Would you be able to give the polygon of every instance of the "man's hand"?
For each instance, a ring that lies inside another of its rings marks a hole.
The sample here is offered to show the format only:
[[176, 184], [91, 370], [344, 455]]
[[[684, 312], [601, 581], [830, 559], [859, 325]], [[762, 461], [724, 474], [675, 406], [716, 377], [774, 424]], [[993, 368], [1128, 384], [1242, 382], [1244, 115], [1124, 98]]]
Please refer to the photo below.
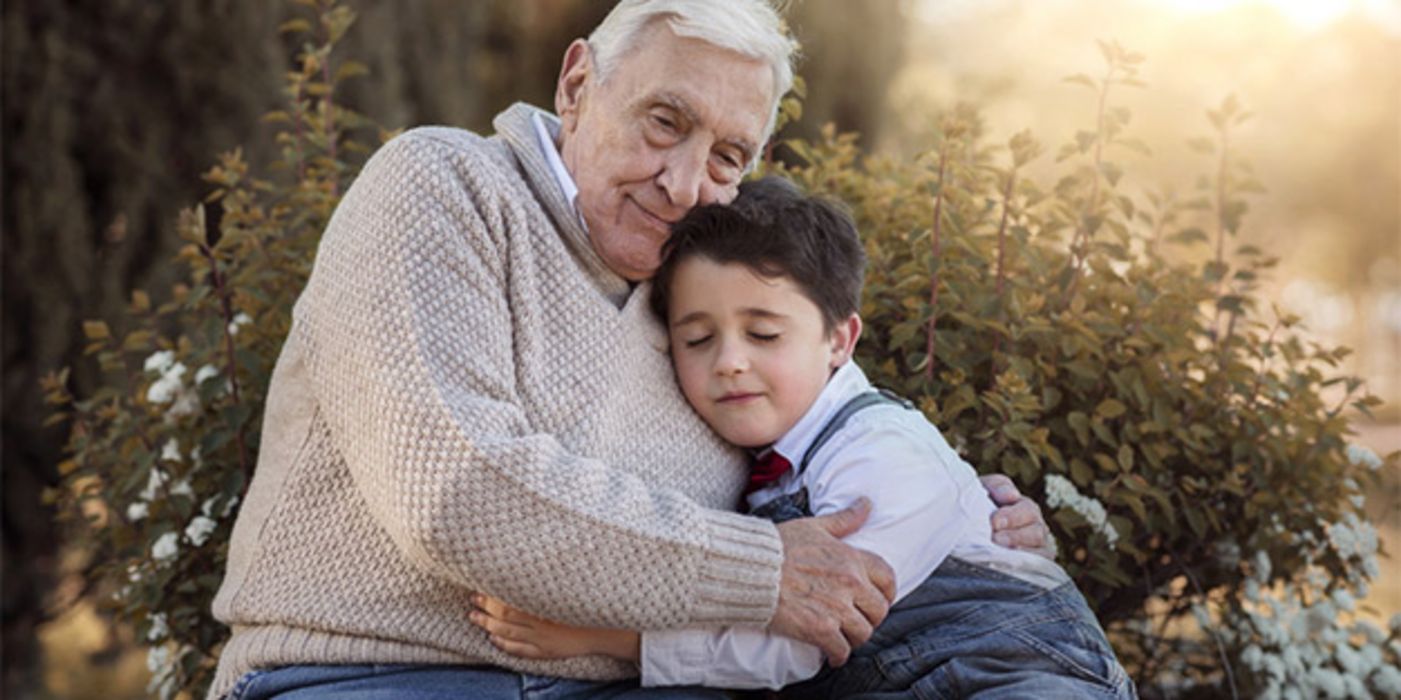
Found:
[[865, 642], [885, 617], [895, 596], [895, 576], [890, 566], [877, 555], [843, 544], [839, 539], [857, 530], [865, 521], [872, 509], [869, 500], [863, 498], [855, 505], [843, 511], [822, 516], [791, 520], [777, 525], [785, 549], [778, 608], [768, 628], [770, 632], [813, 644], [821, 648], [832, 666], [841, 666], [846, 662], [852, 649]]
[[992, 515], [993, 539], [997, 544], [1014, 549], [1026, 550], [1054, 561], [1056, 554], [1055, 541], [1051, 536], [1038, 504], [1022, 495], [1009, 477], [1001, 474], [991, 474], [979, 478], [995, 504], [1000, 507]]

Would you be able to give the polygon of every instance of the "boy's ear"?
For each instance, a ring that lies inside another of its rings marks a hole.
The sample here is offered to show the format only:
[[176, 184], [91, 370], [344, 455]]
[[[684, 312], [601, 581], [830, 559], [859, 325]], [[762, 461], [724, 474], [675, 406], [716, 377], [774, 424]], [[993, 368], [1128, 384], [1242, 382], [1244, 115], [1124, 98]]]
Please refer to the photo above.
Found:
[[839, 367], [852, 357], [863, 327], [860, 316], [854, 313], [845, 319], [836, 323], [831, 334], [831, 350], [830, 367], [834, 369]]
[[579, 113], [584, 97], [584, 90], [594, 70], [591, 48], [584, 39], [575, 39], [566, 50], [557, 83], [554, 102], [555, 112], [562, 122], [562, 133], [569, 134], [577, 124]]

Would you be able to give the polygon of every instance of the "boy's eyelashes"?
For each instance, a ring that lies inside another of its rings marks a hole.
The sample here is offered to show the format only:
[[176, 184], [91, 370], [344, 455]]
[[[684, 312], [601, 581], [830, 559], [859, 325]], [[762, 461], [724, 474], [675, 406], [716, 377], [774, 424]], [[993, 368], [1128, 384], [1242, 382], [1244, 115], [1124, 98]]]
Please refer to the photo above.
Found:
[[[747, 331], [746, 336], [752, 340], [759, 343], [766, 343], [773, 342], [779, 339], [781, 334], [777, 332], [770, 333], [766, 333], [754, 331]], [[683, 343], [686, 347], [691, 348], [699, 347], [709, 342], [714, 338], [714, 334], [707, 334], [699, 337], [684, 338]]]

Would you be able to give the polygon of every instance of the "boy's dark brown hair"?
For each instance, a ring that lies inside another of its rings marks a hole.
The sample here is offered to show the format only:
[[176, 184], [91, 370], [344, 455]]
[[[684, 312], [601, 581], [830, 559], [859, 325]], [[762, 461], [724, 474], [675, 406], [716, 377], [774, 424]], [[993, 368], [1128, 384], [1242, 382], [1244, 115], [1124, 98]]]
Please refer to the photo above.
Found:
[[803, 194], [792, 182], [771, 176], [741, 184], [737, 198], [729, 205], [705, 205], [694, 208], [672, 227], [671, 235], [661, 250], [662, 263], [654, 276], [650, 301], [654, 312], [666, 323], [672, 279], [680, 262], [700, 255], [717, 263], [741, 263], [763, 277], [787, 276], [820, 309], [826, 331], [831, 331], [837, 323], [858, 311], [866, 258], [854, 222], [841, 206], [829, 200]]

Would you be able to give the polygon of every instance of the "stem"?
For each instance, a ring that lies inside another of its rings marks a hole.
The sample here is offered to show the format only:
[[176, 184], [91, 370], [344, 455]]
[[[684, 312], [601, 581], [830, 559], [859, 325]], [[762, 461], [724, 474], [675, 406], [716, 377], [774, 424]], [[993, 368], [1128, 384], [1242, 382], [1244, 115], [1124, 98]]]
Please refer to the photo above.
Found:
[[1115, 68], [1111, 65], [1102, 81], [1097, 108], [1096, 133], [1094, 153], [1092, 157], [1092, 186], [1089, 198], [1079, 220], [1070, 248], [1072, 274], [1063, 298], [1063, 305], [1068, 305], [1076, 289], [1080, 277], [1081, 267], [1084, 263], [1091, 233], [1086, 223], [1088, 216], [1097, 210], [1100, 193], [1100, 187], [1105, 114], [1109, 90]]
[[939, 191], [935, 197], [931, 238], [932, 256], [931, 288], [929, 301], [930, 313], [926, 331], [926, 363], [924, 371], [926, 380], [932, 380], [934, 364], [935, 334], [937, 315], [940, 258], [941, 254], [942, 207], [944, 199], [949, 143], [947, 137], [941, 146], [938, 177]]
[[[1223, 643], [1214, 629], [1204, 629], [1212, 638], [1216, 645], [1221, 664], [1231, 691], [1232, 700], [1240, 700], [1232, 668]], [[1171, 551], [1173, 557], [1199, 597], [1205, 606], [1208, 599], [1196, 578], [1176, 551]]]
[[[1229, 130], [1223, 125], [1220, 130], [1222, 150], [1218, 165], [1218, 171], [1216, 185], [1216, 224], [1217, 242], [1215, 262], [1217, 269], [1221, 274], [1221, 278], [1217, 280], [1216, 294], [1217, 298], [1216, 314], [1212, 324], [1212, 333], [1220, 344], [1225, 339], [1218, 331], [1222, 310], [1219, 302], [1225, 285], [1224, 262], [1224, 246], [1226, 233], [1225, 218], [1226, 196], [1226, 182], [1229, 160]], [[1234, 311], [1230, 323], [1232, 330], [1234, 326]]]
[[[997, 234], [996, 291], [999, 304], [999, 320], [1005, 320], [1005, 303], [1004, 294], [1006, 275], [1006, 249], [1005, 240], [1016, 176], [1016, 169], [1014, 168], [1009, 172], [1004, 192], [1003, 206]], [[999, 333], [994, 339], [992, 351], [994, 380], [999, 371], [998, 362], [1003, 336]]]
[[1009, 174], [1006, 186], [1003, 193], [1004, 197], [1002, 211], [997, 236], [996, 292], [999, 297], [1003, 296], [1006, 273], [1005, 266], [1005, 244], [1006, 232], [1011, 206], [1011, 200], [1014, 188], [1016, 173], [1015, 168]]
[[[328, 38], [322, 62], [322, 75], [327, 87], [327, 92], [321, 103], [327, 140], [327, 154], [333, 168], [336, 168], [337, 154], [337, 137], [334, 122], [334, 107], [333, 98], [334, 84], [331, 79], [330, 62], [331, 45]], [[331, 194], [334, 197], [338, 195], [339, 177], [339, 172], [331, 172], [330, 182]]]
[[[201, 250], [210, 264], [212, 281], [220, 303], [223, 320], [223, 331], [226, 360], [226, 372], [229, 378], [231, 398], [236, 406], [241, 403], [240, 388], [238, 378], [238, 370], [231, 326], [233, 322], [231, 295], [212, 249], [202, 244]], [[240, 469], [245, 474], [242, 497], [246, 493], [252, 474], [245, 437], [246, 424], [239, 424], [236, 431], [236, 443], [238, 448]]]
[[294, 127], [295, 163], [298, 181], [304, 180], [305, 162], [303, 152], [304, 132], [303, 117], [302, 90], [301, 81], [295, 83], [294, 92], [292, 96], [293, 105]]

